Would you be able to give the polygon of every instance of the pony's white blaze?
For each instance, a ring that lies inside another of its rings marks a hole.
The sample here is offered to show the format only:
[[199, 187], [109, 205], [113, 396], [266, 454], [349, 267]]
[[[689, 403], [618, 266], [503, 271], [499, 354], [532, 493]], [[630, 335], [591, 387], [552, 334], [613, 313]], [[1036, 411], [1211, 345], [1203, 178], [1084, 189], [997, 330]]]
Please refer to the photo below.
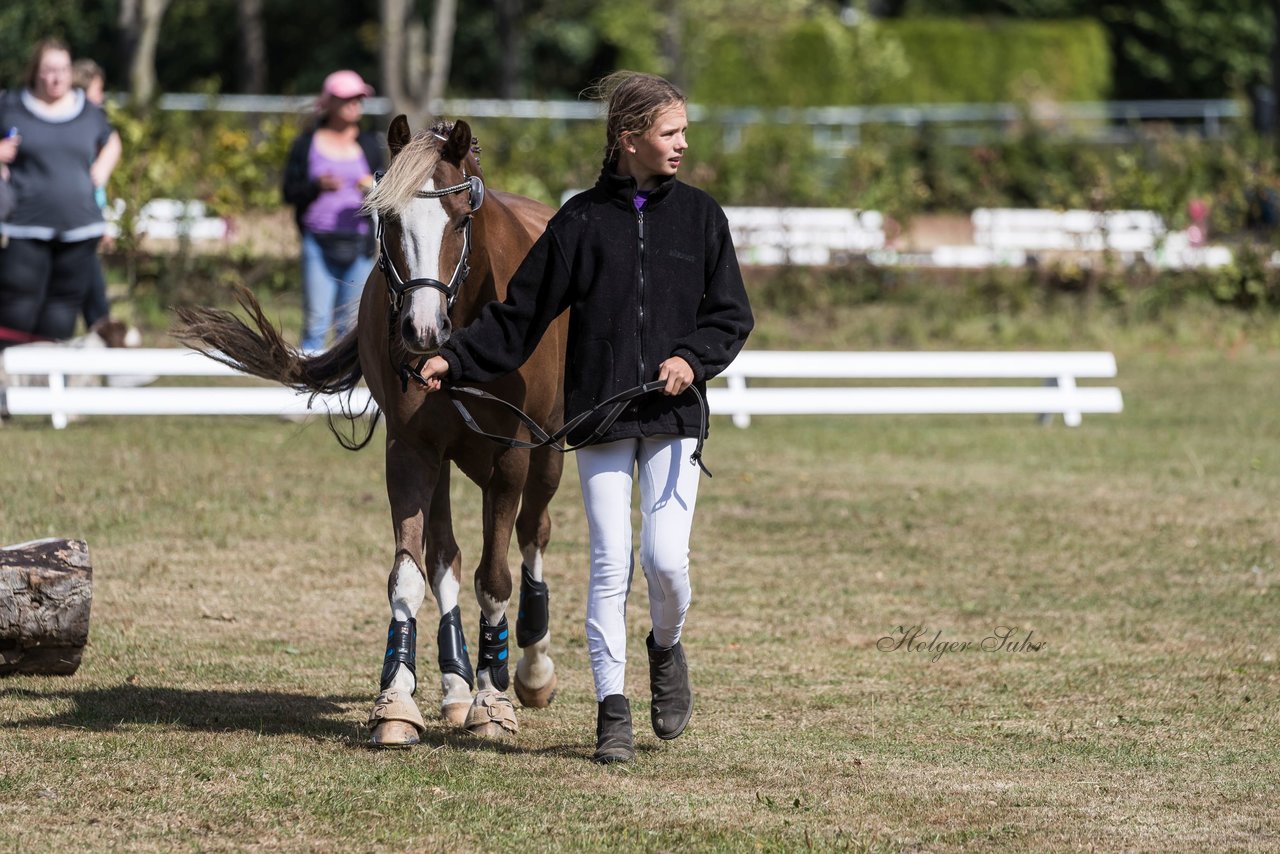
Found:
[[[423, 603], [426, 593], [426, 582], [414, 559], [404, 555], [397, 562], [393, 572], [393, 579], [389, 597], [394, 619], [403, 621], [413, 618]], [[416, 687], [415, 676], [403, 665], [398, 665], [389, 688], [394, 691], [403, 691], [412, 693]]]
[[[432, 278], [441, 281], [440, 259], [445, 231], [449, 225], [449, 217], [440, 198], [414, 198], [401, 213], [402, 233], [402, 249], [406, 265], [405, 278]], [[443, 293], [433, 288], [419, 288], [408, 293], [404, 312], [418, 341], [433, 349], [443, 342], [442, 334], [447, 317], [447, 306]], [[434, 180], [428, 180], [421, 188], [425, 191], [434, 190]]]

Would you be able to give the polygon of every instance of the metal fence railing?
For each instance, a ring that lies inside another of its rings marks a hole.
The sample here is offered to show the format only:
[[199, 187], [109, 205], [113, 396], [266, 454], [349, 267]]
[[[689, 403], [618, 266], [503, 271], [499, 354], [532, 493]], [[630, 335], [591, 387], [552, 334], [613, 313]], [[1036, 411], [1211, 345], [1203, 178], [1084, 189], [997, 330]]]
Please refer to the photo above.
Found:
[[[1222, 100], [1165, 100], [1012, 104], [931, 104], [778, 108], [689, 106], [690, 120], [721, 126], [728, 148], [736, 145], [746, 127], [763, 124], [803, 125], [811, 127], [816, 145], [837, 152], [859, 144], [864, 129], [877, 126], [916, 129], [935, 127], [945, 142], [960, 145], [982, 144], [1031, 118], [1051, 132], [1101, 143], [1129, 142], [1138, 136], [1142, 126], [1155, 123], [1173, 125], [1186, 132], [1217, 138], [1228, 124], [1248, 119], [1248, 107], [1240, 101]], [[568, 121], [600, 120], [603, 108], [595, 102], [558, 100], [510, 100], [457, 98], [440, 101], [432, 111], [438, 115], [478, 118], [545, 119]], [[266, 114], [302, 114], [313, 109], [313, 96], [167, 94], [159, 100], [160, 109], [197, 111], [204, 110]], [[366, 114], [384, 117], [392, 112], [391, 99], [376, 97], [366, 100]]]

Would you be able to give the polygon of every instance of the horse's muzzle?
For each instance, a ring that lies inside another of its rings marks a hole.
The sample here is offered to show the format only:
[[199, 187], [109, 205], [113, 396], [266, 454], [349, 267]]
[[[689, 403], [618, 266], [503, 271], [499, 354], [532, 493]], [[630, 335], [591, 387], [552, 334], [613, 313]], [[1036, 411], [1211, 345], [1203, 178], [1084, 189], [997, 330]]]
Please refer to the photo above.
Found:
[[429, 329], [420, 329], [415, 326], [411, 317], [407, 315], [401, 322], [400, 332], [402, 341], [407, 351], [415, 355], [433, 356], [449, 339], [451, 334], [451, 324], [447, 317], [443, 319], [439, 328]]

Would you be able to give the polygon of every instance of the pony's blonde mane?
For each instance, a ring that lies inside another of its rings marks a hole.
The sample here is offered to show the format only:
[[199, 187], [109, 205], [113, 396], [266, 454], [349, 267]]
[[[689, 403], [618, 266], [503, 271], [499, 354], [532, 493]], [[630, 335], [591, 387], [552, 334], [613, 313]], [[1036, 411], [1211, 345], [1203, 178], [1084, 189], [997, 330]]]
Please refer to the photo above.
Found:
[[406, 208], [426, 181], [431, 178], [440, 160], [440, 138], [434, 128], [419, 131], [393, 158], [384, 176], [377, 183], [365, 199], [364, 208], [368, 212], [383, 215], [398, 215]]

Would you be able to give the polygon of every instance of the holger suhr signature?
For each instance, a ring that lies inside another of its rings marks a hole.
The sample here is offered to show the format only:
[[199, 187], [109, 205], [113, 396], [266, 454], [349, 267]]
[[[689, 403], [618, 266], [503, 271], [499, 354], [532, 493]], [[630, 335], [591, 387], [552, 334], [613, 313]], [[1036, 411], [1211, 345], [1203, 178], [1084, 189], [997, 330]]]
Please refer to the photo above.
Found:
[[929, 656], [930, 661], [937, 662], [946, 654], [974, 649], [986, 652], [1002, 652], [1011, 653], [1038, 652], [1047, 646], [1046, 641], [1032, 641], [1034, 630], [1027, 630], [1023, 635], [1017, 626], [998, 626], [987, 636], [980, 641], [958, 640], [945, 640], [941, 628], [933, 632], [919, 624], [908, 626], [902, 625], [896, 626], [892, 633], [879, 639], [876, 648], [883, 652], [905, 651]]

